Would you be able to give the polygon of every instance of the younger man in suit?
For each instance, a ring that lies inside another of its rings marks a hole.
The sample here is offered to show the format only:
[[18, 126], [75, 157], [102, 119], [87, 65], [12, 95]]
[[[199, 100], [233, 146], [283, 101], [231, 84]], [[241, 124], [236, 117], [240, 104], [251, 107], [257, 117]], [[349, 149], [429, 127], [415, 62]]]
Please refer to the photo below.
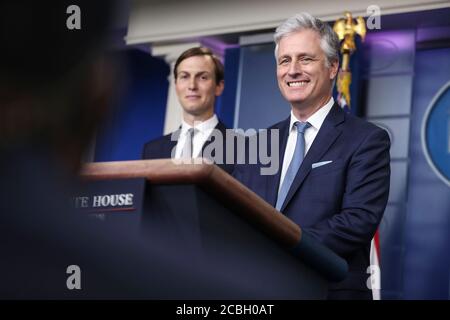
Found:
[[[183, 52], [175, 63], [174, 73], [176, 92], [180, 103], [183, 109], [183, 119], [181, 127], [176, 132], [146, 143], [143, 152], [143, 159], [173, 158], [177, 159], [186, 158], [207, 157], [205, 150], [219, 135], [222, 139], [221, 149], [222, 153], [217, 164], [230, 174], [233, 169], [233, 164], [226, 165], [225, 148], [226, 127], [217, 117], [214, 112], [215, 99], [222, 94], [224, 87], [224, 68], [221, 62], [207, 47], [194, 47]], [[216, 156], [213, 150], [212, 157]]]

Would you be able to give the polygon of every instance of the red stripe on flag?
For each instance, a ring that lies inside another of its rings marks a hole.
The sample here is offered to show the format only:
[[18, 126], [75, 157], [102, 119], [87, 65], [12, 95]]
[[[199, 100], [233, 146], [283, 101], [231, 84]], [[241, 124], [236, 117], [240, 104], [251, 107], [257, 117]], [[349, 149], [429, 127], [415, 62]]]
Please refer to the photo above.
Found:
[[374, 237], [374, 240], [376, 252], [378, 259], [379, 264], [380, 262], [380, 248], [379, 231], [377, 230]]

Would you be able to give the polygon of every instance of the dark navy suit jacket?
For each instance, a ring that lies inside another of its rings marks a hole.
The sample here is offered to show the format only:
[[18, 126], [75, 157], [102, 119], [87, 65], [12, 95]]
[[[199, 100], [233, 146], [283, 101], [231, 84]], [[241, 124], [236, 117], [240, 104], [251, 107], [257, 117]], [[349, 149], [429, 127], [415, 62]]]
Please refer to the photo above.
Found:
[[[374, 125], [352, 115], [346, 113], [335, 103], [324, 121], [298, 172], [280, 211], [292, 220], [311, 236], [331, 249], [349, 263], [349, 274], [343, 282], [330, 284], [329, 298], [370, 298], [371, 294], [366, 284], [369, 275], [365, 272], [369, 264], [370, 242], [376, 231], [384, 212], [388, 200], [390, 177], [390, 158], [389, 154], [390, 142], [387, 132]], [[249, 164], [235, 166], [234, 176], [273, 206], [276, 202], [282, 164], [289, 131], [290, 117], [268, 129], [279, 129], [279, 169], [276, 174], [264, 176], [260, 174], [261, 164], [253, 165]], [[333, 162], [312, 169], [312, 164], [325, 161]]]
[[[175, 148], [177, 143], [177, 139], [173, 140], [171, 139], [172, 134], [169, 134], [148, 142], [144, 146], [143, 150], [142, 159], [158, 159], [171, 158], [171, 153], [174, 147]], [[223, 145], [223, 163], [217, 164], [220, 167], [227, 172], [231, 174], [234, 168], [234, 164], [226, 164], [226, 132], [227, 128], [220, 120], [216, 126], [215, 129], [219, 130], [224, 138]], [[207, 146], [212, 143], [215, 139], [210, 137], [205, 143], [202, 148], [202, 154]], [[175, 138], [180, 134], [180, 128], [173, 134]]]

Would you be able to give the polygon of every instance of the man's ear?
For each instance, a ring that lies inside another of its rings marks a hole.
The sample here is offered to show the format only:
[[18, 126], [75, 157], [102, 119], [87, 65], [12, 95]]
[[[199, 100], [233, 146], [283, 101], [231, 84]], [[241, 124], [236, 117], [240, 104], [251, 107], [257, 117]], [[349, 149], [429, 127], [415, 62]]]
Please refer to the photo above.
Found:
[[215, 96], [219, 96], [223, 93], [224, 87], [224, 80], [221, 80], [216, 86], [215, 92]]
[[339, 68], [339, 62], [340, 61], [336, 60], [332, 62], [329, 68], [330, 70], [330, 79], [334, 79], [336, 76], [338, 72]]

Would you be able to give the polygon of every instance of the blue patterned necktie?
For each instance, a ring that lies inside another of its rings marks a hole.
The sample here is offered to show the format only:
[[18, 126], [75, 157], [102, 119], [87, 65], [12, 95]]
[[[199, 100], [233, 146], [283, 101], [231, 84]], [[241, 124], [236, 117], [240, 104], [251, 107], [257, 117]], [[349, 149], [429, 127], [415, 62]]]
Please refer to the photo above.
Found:
[[293, 156], [285, 175], [285, 176], [278, 194], [276, 205], [276, 210], [280, 211], [296, 175], [300, 167], [304, 157], [305, 148], [305, 144], [304, 133], [307, 128], [311, 126], [309, 122], [300, 122], [298, 121], [294, 123], [297, 130], [297, 139], [295, 148]]

